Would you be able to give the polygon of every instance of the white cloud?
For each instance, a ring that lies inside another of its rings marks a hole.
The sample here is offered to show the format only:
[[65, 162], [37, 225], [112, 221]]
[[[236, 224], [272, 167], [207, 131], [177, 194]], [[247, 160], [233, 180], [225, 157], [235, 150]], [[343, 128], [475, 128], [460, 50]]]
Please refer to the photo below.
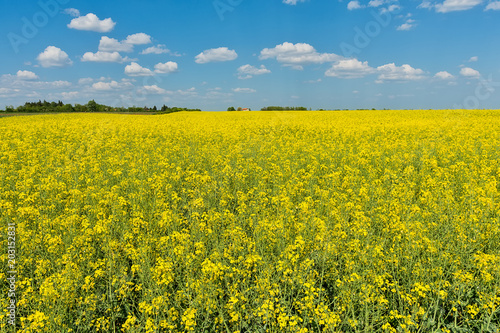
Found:
[[113, 29], [116, 24], [111, 18], [106, 18], [108, 19], [100, 20], [94, 13], [90, 13], [85, 16], [81, 16], [73, 19], [71, 21], [67, 26], [72, 29], [88, 31], [102, 32], [109, 32]]
[[145, 86], [139, 89], [138, 91], [145, 94], [152, 94], [167, 95], [171, 97], [164, 96], [167, 97], [163, 100], [168, 101], [175, 100], [184, 101], [192, 99], [194, 97], [199, 96], [197, 92], [195, 87], [183, 90], [181, 89], [175, 91], [167, 90], [161, 88], [155, 85], [150, 86]]
[[238, 56], [234, 50], [229, 50], [226, 46], [217, 48], [206, 50], [201, 53], [195, 57], [195, 62], [199, 64], [203, 64], [211, 62], [215, 62], [230, 61], [235, 60]]
[[446, 71], [440, 71], [433, 76], [438, 79], [445, 80], [453, 79], [454, 77], [453, 75]]
[[39, 83], [47, 88], [64, 88], [68, 87], [72, 85], [71, 82], [59, 80], [58, 81], [46, 82], [39, 82]]
[[107, 37], [108, 36], [102, 36], [100, 40], [99, 47], [98, 46], [99, 51], [108, 52], [132, 52], [134, 47], [133, 44], [130, 44], [125, 42], [121, 42], [116, 39]]
[[481, 76], [479, 72], [477, 70], [467, 67], [463, 67], [460, 72], [461, 75], [465, 77], [472, 78], [478, 78]]
[[192, 96], [197, 95], [196, 89], [195, 87], [191, 87], [191, 88], [184, 90], [178, 90], [174, 92], [168, 92], [172, 94], [177, 94], [185, 96]]
[[94, 80], [91, 78], [81, 78], [78, 80], [78, 84], [80, 85], [84, 85], [92, 83]]
[[72, 99], [76, 98], [79, 94], [79, 92], [77, 91], [72, 91], [70, 92], [62, 92], [61, 94], [62, 98], [66, 100], [68, 99]]
[[0, 88], [0, 97], [5, 98], [12, 97], [10, 96], [17, 95], [20, 91], [20, 89], [4, 88]]
[[384, 4], [386, 2], [383, 0], [370, 0], [368, 6], [371, 7], [378, 7]]
[[137, 34], [130, 35], [124, 40], [120, 41], [114, 38], [110, 38], [106, 36], [102, 36], [99, 45], [99, 51], [110, 52], [132, 52], [135, 45], [140, 45], [147, 44], [151, 43], [151, 38], [149, 35], [142, 33], [135, 33]]
[[0, 86], [12, 88], [38, 89], [57, 89], [71, 86], [72, 84], [67, 81], [60, 81], [62, 80], [48, 82], [44, 81], [38, 81], [38, 75], [35, 79], [33, 76], [34, 73], [27, 71], [19, 71], [14, 75], [8, 74], [0, 76]]
[[18, 79], [23, 80], [36, 80], [40, 78], [33, 72], [25, 70], [23, 71], [19, 70], [16, 75]]
[[361, 5], [359, 1], [355, 0], [354, 1], [350, 1], [347, 6], [347, 9], [350, 10], [354, 10], [363, 8], [366, 6]]
[[[29, 71], [19, 71], [14, 75], [10, 74], [2, 75], [0, 77], [0, 96], [3, 98], [10, 98], [17, 97], [21, 98], [23, 103], [26, 98], [32, 99], [36, 98], [37, 99], [47, 97], [56, 90], [64, 89], [73, 85], [67, 81], [39, 81], [37, 75]], [[40, 90], [44, 90], [44, 92], [40, 92]]]
[[72, 8], [68, 8], [64, 10], [64, 13], [74, 17], [79, 17], [80, 15], [80, 11], [78, 9]]
[[162, 44], [158, 44], [160, 45], [148, 47], [140, 53], [144, 55], [147, 54], [163, 54], [170, 53], [170, 50], [166, 49], [166, 46]]
[[92, 85], [92, 89], [102, 91], [107, 91], [112, 90], [118, 86], [118, 83], [115, 81], [111, 81], [113, 82], [99, 82], [95, 83]]
[[430, 9], [434, 7], [434, 4], [427, 0], [424, 0], [421, 4], [416, 7], [419, 8]]
[[301, 70], [303, 65], [312, 64], [319, 64], [341, 60], [341, 56], [331, 53], [318, 53], [311, 45], [304, 43], [291, 44], [288, 41], [273, 48], [266, 48], [261, 51], [259, 58], [261, 60], [273, 58], [286, 66]]
[[[400, 6], [396, 4], [393, 4], [387, 7], [388, 8], [383, 8], [381, 9], [381, 13], [384, 13], [391, 12], [391, 13], [397, 10], [401, 9], [401, 7]], [[407, 14], [410, 16], [411, 16], [411, 14]]]
[[378, 77], [378, 82], [389, 81], [408, 81], [419, 80], [425, 78], [425, 74], [423, 70], [414, 68], [407, 64], [405, 64], [399, 67], [394, 64], [395, 63], [392, 63], [377, 67], [377, 71], [380, 73]]
[[38, 55], [37, 59], [42, 67], [63, 67], [71, 65], [73, 62], [69, 58], [67, 53], [63, 51], [59, 48], [54, 46], [48, 46], [44, 51]]
[[260, 75], [270, 73], [272, 72], [263, 65], [261, 65], [260, 68], [247, 64], [247, 65], [240, 66], [238, 69], [238, 78], [241, 79], [247, 79], [251, 78], [255, 75]]
[[437, 12], [444, 13], [456, 11], [459, 11], [468, 10], [474, 7], [483, 3], [483, 0], [445, 0], [443, 3], [437, 4], [435, 6]]
[[95, 53], [89, 52], [87, 52], [82, 56], [81, 61], [86, 62], [122, 62], [131, 60], [127, 57], [123, 58], [118, 52], [107, 52], [99, 51]]
[[233, 93], [227, 92], [223, 92], [216, 90], [210, 90], [201, 98], [211, 100], [215, 100], [222, 101], [220, 100], [230, 101], [230, 99], [233, 95]]
[[124, 42], [128, 44], [137, 45], [151, 44], [151, 36], [148, 35], [144, 33], [137, 33], [135, 34], [129, 35]]
[[300, 2], [304, 2], [307, 0], [283, 0], [283, 3], [290, 5], [295, 5]]
[[163, 74], [170, 73], [174, 72], [178, 70], [178, 65], [176, 62], [168, 61], [170, 62], [163, 63], [159, 63], [155, 65], [155, 73], [159, 73]]
[[132, 62], [131, 64], [126, 66], [124, 71], [126, 75], [133, 76], [150, 76], [154, 75], [152, 71], [149, 69], [141, 66], [137, 63], [136, 62]]
[[397, 28], [398, 31], [406, 31], [410, 30], [416, 26], [415, 22], [416, 21], [412, 19], [408, 19], [406, 22], [399, 26]]
[[147, 94], [163, 94], [172, 93], [168, 91], [155, 85], [150, 85], [152, 86], [144, 86], [140, 89], [138, 90], [142, 93]]
[[248, 88], [236, 88], [232, 89], [233, 92], [240, 93], [253, 93], [258, 92], [254, 89]]
[[133, 85], [127, 80], [123, 79], [119, 82], [112, 80], [107, 82], [102, 80], [93, 84], [90, 88], [95, 91], [107, 91], [116, 90], [114, 91], [120, 90], [129, 89], [133, 87]]
[[356, 59], [344, 59], [346, 60], [341, 60], [335, 64], [329, 69], [325, 72], [325, 76], [334, 77], [344, 78], [349, 79], [360, 78], [375, 72], [375, 69], [369, 66], [367, 61], [363, 62]]
[[470, 62], [477, 62], [478, 60], [478, 56], [474, 56], [470, 58], [469, 61]]
[[313, 84], [317, 83], [322, 82], [322, 79], [320, 78], [316, 80], [308, 80], [303, 82], [309, 84]]
[[500, 10], [500, 1], [494, 1], [490, 2], [486, 7], [485, 10]]

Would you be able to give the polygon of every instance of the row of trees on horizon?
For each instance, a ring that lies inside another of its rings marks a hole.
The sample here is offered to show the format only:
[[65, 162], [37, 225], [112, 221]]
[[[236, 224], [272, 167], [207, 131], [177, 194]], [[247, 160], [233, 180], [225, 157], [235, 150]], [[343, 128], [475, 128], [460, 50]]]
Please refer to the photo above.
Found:
[[[171, 107], [164, 105], [160, 108], [156, 106], [150, 107], [145, 106], [141, 107], [131, 106], [133, 107], [113, 107], [97, 103], [94, 99], [85, 104], [66, 104], [59, 100], [58, 102], [39, 101], [35, 102], [27, 102], [23, 105], [17, 107], [11, 106], [7, 106], [4, 110], [0, 110], [0, 112], [13, 113], [74, 113], [90, 112], [129, 113], [143, 113], [164, 114], [185, 111], [201, 111], [201, 109], [194, 109], [182, 107]], [[268, 106], [261, 108], [261, 111], [312, 111], [311, 108], [300, 106]], [[226, 111], [251, 111], [251, 109], [231, 106]], [[316, 111], [325, 111], [330, 110], [337, 111], [350, 109], [316, 109]], [[374, 108], [372, 109], [356, 109], [359, 110], [375, 110]]]
[[134, 106], [130, 107], [113, 107], [101, 104], [99, 104], [93, 100], [89, 101], [88, 103], [83, 105], [79, 104], [71, 105], [73, 104], [65, 104], [61, 101], [55, 102], [39, 101], [37, 102], [27, 102], [23, 105], [17, 107], [11, 106], [7, 106], [4, 110], [0, 110], [1, 112], [14, 113], [61, 113], [84, 112], [106, 112], [129, 113], [151, 112], [161, 114], [185, 111], [201, 111], [201, 109], [194, 109], [178, 107], [169, 107], [165, 105], [158, 109], [156, 105], [152, 107], [138, 107]]

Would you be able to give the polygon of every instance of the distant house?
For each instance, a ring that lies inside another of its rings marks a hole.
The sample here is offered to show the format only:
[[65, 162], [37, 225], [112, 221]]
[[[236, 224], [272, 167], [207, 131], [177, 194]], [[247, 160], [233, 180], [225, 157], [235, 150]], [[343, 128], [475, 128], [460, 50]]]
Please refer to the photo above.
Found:
[[252, 111], [248, 108], [242, 108], [242, 111]]

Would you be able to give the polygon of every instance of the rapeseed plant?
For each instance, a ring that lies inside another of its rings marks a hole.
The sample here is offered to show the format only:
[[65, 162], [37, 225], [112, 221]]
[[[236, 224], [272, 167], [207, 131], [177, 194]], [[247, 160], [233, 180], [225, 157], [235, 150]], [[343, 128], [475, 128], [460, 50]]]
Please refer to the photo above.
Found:
[[[136, 116], [93, 114], [51, 115], [0, 119], [0, 220], [6, 234], [8, 225], [16, 225], [16, 326], [18, 332], [443, 332], [497, 332], [500, 328], [500, 164], [499, 112], [495, 111], [421, 111], [327, 112], [183, 113], [160, 116]], [[8, 239], [2, 236], [0, 257], [2, 261], [0, 302], [2, 306], [0, 332], [13, 331], [8, 322]]]

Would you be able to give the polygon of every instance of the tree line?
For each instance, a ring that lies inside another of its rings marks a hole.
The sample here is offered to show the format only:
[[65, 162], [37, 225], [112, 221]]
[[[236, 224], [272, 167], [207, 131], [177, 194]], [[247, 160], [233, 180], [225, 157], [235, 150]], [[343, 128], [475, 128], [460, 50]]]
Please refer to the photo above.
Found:
[[129, 113], [154, 112], [152, 113], [163, 114], [185, 111], [201, 111], [201, 109], [193, 109], [177, 107], [169, 107], [164, 105], [159, 109], [155, 106], [151, 107], [138, 107], [134, 106], [125, 108], [126, 107], [113, 107], [97, 103], [94, 99], [83, 105], [81, 104], [65, 104], [61, 101], [55, 102], [42, 101], [40, 100], [36, 102], [27, 102], [23, 105], [17, 107], [7, 106], [4, 110], [0, 110], [0, 112], [15, 113], [55, 113], [88, 112], [106, 112]]
[[305, 107], [300, 106], [296, 107], [292, 107], [286, 106], [285, 107], [279, 106], [267, 106], [269, 107], [265, 107], [261, 108], [261, 111], [305, 111], [309, 110]]

